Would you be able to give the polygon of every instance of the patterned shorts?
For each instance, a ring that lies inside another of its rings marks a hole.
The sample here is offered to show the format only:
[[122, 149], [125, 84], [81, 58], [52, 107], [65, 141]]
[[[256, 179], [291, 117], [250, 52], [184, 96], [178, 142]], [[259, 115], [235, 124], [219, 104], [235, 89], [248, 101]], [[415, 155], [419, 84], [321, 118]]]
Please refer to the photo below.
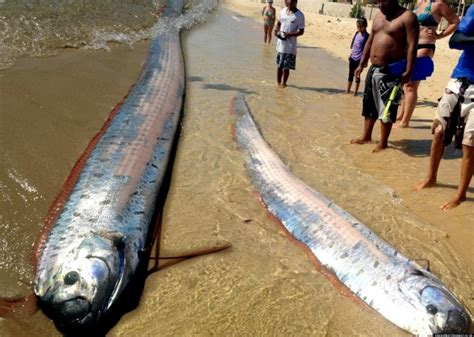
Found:
[[[461, 80], [452, 78], [448, 83], [444, 94], [439, 102], [435, 118], [438, 125], [437, 131], [440, 132], [445, 133], [447, 126], [447, 119], [449, 119], [458, 101], [461, 89], [462, 82]], [[461, 116], [464, 117], [464, 124], [465, 122], [462, 144], [469, 146], [474, 146], [474, 84], [470, 84], [467, 88], [464, 89], [463, 98], [461, 105]]]
[[278, 67], [278, 68], [295, 70], [296, 62], [296, 55], [293, 54], [277, 53], [276, 59], [276, 63]]

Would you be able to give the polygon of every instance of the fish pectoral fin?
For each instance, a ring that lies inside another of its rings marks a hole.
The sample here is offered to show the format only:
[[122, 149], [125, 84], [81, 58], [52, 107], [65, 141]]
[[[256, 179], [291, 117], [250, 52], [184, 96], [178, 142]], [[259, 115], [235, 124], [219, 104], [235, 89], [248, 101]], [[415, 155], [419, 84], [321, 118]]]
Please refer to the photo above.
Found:
[[149, 275], [167, 268], [182, 261], [192, 258], [209, 254], [214, 253], [228, 249], [232, 246], [230, 242], [223, 242], [225, 243], [218, 244], [208, 248], [200, 249], [193, 251], [186, 252], [175, 256], [159, 257], [150, 257], [151, 260], [171, 260], [161, 265], [155, 264], [152, 268], [148, 270], [148, 275]]

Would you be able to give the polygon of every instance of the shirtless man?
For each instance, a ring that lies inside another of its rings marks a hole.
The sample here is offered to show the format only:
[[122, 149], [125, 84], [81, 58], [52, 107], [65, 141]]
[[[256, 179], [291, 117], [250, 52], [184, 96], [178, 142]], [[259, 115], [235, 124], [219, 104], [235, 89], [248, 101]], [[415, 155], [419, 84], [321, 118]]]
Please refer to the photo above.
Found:
[[[380, 11], [373, 20], [372, 31], [364, 49], [360, 64], [355, 73], [355, 78], [359, 78], [370, 57], [371, 65], [367, 75], [363, 100], [362, 115], [365, 119], [362, 137], [351, 140], [351, 144], [364, 144], [372, 141], [372, 132], [377, 119], [383, 119], [384, 115], [383, 111], [388, 101], [393, 88], [409, 81], [414, 67], [416, 55], [416, 49], [419, 33], [419, 25], [415, 14], [400, 6], [396, 0], [377, 0]], [[387, 148], [392, 125], [396, 120], [398, 105], [397, 99], [394, 99], [388, 110], [389, 118], [381, 122], [381, 141], [372, 152], [378, 152]], [[403, 59], [408, 60], [405, 72], [397, 77], [390, 74], [387, 66]]]

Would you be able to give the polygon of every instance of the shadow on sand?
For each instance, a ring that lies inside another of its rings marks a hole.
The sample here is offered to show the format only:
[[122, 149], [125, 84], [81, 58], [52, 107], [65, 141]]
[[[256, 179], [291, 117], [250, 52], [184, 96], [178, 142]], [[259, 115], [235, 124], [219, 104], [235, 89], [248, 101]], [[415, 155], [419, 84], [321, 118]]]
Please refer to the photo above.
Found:
[[256, 92], [242, 88], [231, 86], [224, 84], [205, 84], [204, 87], [206, 89], [210, 89], [226, 91], [237, 91], [246, 94], [256, 94]]
[[329, 88], [325, 88], [307, 87], [303, 87], [290, 84], [288, 87], [297, 88], [295, 89], [311, 91], [327, 94], [341, 94], [345, 92], [345, 91], [341, 89]]
[[[431, 146], [432, 140], [430, 139], [414, 140], [416, 139], [401, 139], [403, 140], [391, 141], [390, 140], [390, 144], [395, 148], [401, 151], [410, 156], [415, 157], [429, 157], [430, 153]], [[457, 159], [462, 157], [462, 151], [454, 148], [453, 144], [452, 144], [445, 148], [445, 152], [442, 160], [448, 160]]]

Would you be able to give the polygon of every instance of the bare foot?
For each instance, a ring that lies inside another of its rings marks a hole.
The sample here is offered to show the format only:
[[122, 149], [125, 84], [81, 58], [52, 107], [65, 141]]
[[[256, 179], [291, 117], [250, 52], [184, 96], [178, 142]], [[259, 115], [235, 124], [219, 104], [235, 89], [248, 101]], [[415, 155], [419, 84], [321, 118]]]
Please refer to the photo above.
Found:
[[446, 211], [456, 207], [464, 201], [466, 200], [466, 197], [460, 197], [456, 196], [448, 202], [444, 204], [441, 206], [441, 210]]
[[356, 138], [357, 139], [352, 139], [350, 142], [350, 144], [360, 144], [358, 145], [370, 143], [373, 141], [370, 139]]
[[282, 83], [280, 87], [282, 88], [286, 88], [287, 86], [287, 85], [283, 83], [283, 85]]
[[394, 127], [397, 128], [409, 128], [409, 124], [404, 122], [403, 122], [399, 121], [401, 122], [395, 124]]
[[356, 92], [352, 95], [354, 96], [358, 96], [358, 93]]
[[414, 188], [416, 191], [420, 191], [421, 189], [433, 187], [436, 183], [436, 180], [431, 179], [427, 178], [425, 179], [424, 179], [415, 185]]
[[343, 93], [348, 94], [351, 92], [347, 90]]
[[386, 146], [381, 145], [383, 144], [378, 144], [373, 150], [373, 151], [371, 152], [376, 153], [380, 152], [386, 149], [388, 147]]

